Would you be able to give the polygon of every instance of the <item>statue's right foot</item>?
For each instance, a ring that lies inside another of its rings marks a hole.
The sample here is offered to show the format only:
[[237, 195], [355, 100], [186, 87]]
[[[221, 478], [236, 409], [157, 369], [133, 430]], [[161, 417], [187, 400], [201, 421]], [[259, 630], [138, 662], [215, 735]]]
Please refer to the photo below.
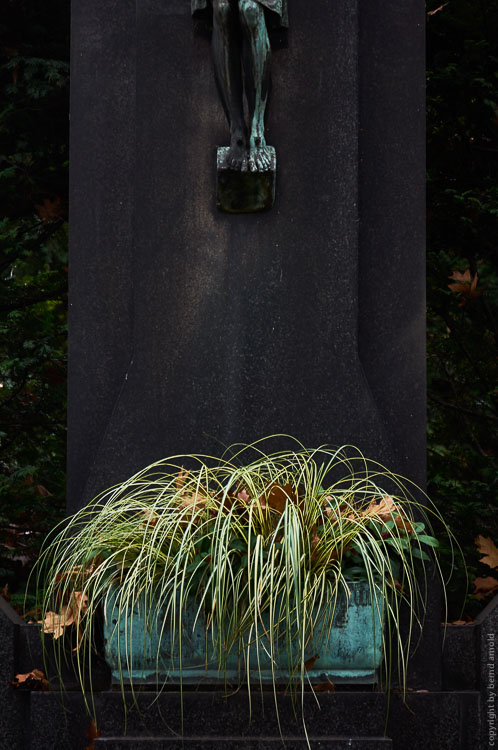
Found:
[[247, 160], [247, 141], [245, 135], [236, 132], [232, 137], [230, 146], [225, 159], [227, 167], [233, 170], [242, 170]]

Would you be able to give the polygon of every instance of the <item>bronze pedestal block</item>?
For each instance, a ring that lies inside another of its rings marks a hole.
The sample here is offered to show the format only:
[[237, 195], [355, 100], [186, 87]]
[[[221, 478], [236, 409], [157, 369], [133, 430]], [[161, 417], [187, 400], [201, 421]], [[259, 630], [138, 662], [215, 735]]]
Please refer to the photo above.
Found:
[[233, 213], [252, 213], [264, 211], [272, 208], [275, 199], [276, 179], [276, 153], [273, 147], [267, 146], [271, 156], [270, 169], [263, 171], [254, 171], [233, 169], [227, 166], [226, 157], [229, 147], [218, 148], [217, 153], [217, 207], [224, 212]]

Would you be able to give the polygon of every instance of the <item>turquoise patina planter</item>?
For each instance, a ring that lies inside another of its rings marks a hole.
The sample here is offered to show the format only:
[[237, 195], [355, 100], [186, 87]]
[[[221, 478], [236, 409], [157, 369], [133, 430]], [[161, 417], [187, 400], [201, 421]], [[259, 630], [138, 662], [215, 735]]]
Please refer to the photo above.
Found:
[[[160, 622], [154, 627], [146, 617], [143, 603], [138, 602], [133, 611], [133, 618], [118, 617], [115, 594], [111, 591], [105, 606], [105, 634], [107, 659], [116, 678], [135, 681], [179, 683], [181, 674], [183, 683], [196, 683], [239, 682], [241, 670], [247, 670], [237, 652], [228, 655], [226, 672], [220, 672], [202, 622], [194, 623], [194, 607], [184, 614], [181, 650], [181, 668], [178, 642], [171, 649], [171, 641], [167, 629], [160, 638]], [[333, 624], [328, 638], [310, 644], [304, 659], [318, 655], [313, 667], [305, 672], [311, 680], [339, 682], [375, 683], [382, 659], [384, 618], [381, 597], [372, 605], [369, 586], [365, 582], [350, 583], [349, 602], [345, 595], [338, 598]], [[286, 655], [273, 668], [264, 636], [259, 639], [259, 647], [252, 643], [249, 650], [249, 663], [250, 677], [257, 681], [287, 682], [289, 675]]]

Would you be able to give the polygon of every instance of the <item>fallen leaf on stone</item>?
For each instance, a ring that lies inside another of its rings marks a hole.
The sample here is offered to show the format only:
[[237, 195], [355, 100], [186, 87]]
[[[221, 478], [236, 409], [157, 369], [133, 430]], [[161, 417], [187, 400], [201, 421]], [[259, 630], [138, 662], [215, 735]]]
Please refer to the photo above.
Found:
[[63, 606], [60, 613], [51, 612], [47, 612], [44, 620], [39, 620], [37, 624], [43, 624], [43, 633], [53, 635], [53, 638], [56, 639], [62, 636], [66, 627], [72, 624], [74, 620], [72, 613], [72, 609], [69, 607]]
[[497, 591], [498, 591], [498, 579], [491, 576], [476, 578], [473, 583], [474, 585], [474, 593], [477, 597], [481, 599]]
[[473, 622], [472, 618], [468, 615], [466, 615], [466, 619], [464, 620], [457, 620], [450, 622], [441, 622], [441, 625], [445, 626], [450, 625], [457, 625], [459, 626], [472, 624]]
[[86, 734], [90, 741], [90, 744], [86, 746], [84, 750], [94, 750], [94, 740], [101, 736], [101, 730], [97, 728], [95, 720], [92, 720], [90, 725], [85, 731]]
[[75, 592], [72, 598], [71, 604], [62, 606], [59, 613], [51, 612], [47, 612], [44, 620], [39, 620], [38, 623], [43, 625], [43, 630], [45, 634], [51, 634], [55, 640], [63, 635], [65, 628], [73, 624], [79, 625], [81, 618], [88, 609], [88, 596], [80, 592]]
[[480, 562], [492, 568], [498, 568], [498, 549], [490, 538], [480, 535], [474, 540], [479, 553], [485, 556], [481, 558]]
[[313, 685], [313, 690], [316, 692], [335, 692], [335, 687], [333, 683], [329, 681], [316, 685]]
[[35, 669], [30, 672], [25, 674], [17, 674], [14, 679], [10, 684], [17, 688], [22, 690], [39, 691], [50, 691], [50, 685], [43, 672], [37, 669]]

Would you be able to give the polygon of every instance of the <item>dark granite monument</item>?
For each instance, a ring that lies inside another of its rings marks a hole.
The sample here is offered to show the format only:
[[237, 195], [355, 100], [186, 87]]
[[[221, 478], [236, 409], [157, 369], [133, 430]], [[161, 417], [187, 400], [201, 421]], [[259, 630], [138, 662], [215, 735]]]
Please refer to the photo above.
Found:
[[[216, 144], [225, 143], [226, 127], [216, 88], [210, 41], [194, 31], [188, 0], [121, 0], [118, 12], [113, 2], [93, 0], [73, 8], [71, 200], [68, 508], [74, 510], [111, 485], [164, 456], [195, 452], [217, 454], [227, 445], [277, 433], [293, 435], [306, 445], [355, 443], [366, 454], [422, 485], [425, 481], [425, 252], [424, 7], [420, 0], [360, 3], [349, 0], [297, 0], [289, 4], [288, 47], [272, 57], [273, 90], [265, 133], [279, 153], [279, 189], [271, 212], [229, 215], [216, 210]], [[427, 617], [427, 655], [415, 668], [422, 685], [440, 685], [437, 591]]]
[[[271, 107], [267, 113], [266, 135], [279, 154], [278, 187], [272, 211], [251, 214], [219, 212], [216, 201], [216, 144], [226, 143], [226, 127], [216, 91], [210, 45], [204, 36], [194, 33], [189, 0], [74, 0], [72, 22], [70, 333], [68, 510], [75, 511], [101, 491], [163, 456], [188, 452], [219, 453], [223, 446], [273, 433], [293, 434], [306, 445], [351, 443], [422, 486], [425, 481], [424, 32], [425, 6], [422, 0], [291, 0], [287, 50], [273, 56]], [[438, 591], [431, 586], [426, 627], [409, 680], [408, 709], [394, 696], [385, 738], [387, 695], [381, 691], [340, 691], [320, 697], [321, 712], [310, 697], [307, 724], [312, 748], [472, 749], [483, 729], [478, 710], [490, 696], [483, 680], [486, 636], [496, 625], [496, 606], [472, 629], [473, 669], [462, 670], [446, 651], [443, 690]], [[185, 748], [280, 748], [279, 730], [270, 704], [265, 721], [248, 726], [247, 700], [240, 694], [227, 701], [214, 691], [185, 694], [185, 727], [195, 727], [195, 736], [186, 736]], [[105, 692], [95, 697], [103, 733], [94, 748], [178, 747], [179, 696], [165, 692], [145, 717], [130, 709], [127, 719], [129, 740], [120, 739], [125, 721], [118, 692]], [[18, 746], [79, 750], [88, 743], [82, 695], [71, 693], [65, 697], [65, 714], [55, 692], [8, 699], [24, 719]], [[26, 628], [10, 613], [0, 612], [0, 641], [18, 655], [4, 661], [3, 682], [26, 660]], [[281, 716], [289, 747], [306, 748], [302, 725], [297, 725], [284, 695]], [[233, 170], [233, 144], [218, 166]], [[262, 7], [281, 7], [277, 0], [256, 3], [260, 20]], [[193, 10], [209, 10], [212, 5], [200, 0]], [[145, 692], [138, 700], [144, 707], [153, 701]]]
[[73, 8], [69, 424], [68, 508], [79, 508], [98, 492], [156, 459], [179, 452], [219, 452], [223, 445], [275, 433], [295, 434], [305, 445], [352, 443], [420, 484], [425, 480], [424, 113], [423, 3], [357, 3], [350, 0], [296, 0], [290, 7], [288, 48], [272, 56], [273, 89], [266, 134], [279, 153], [279, 188], [273, 210], [259, 215], [225, 215], [215, 208], [216, 144], [226, 143], [226, 127], [216, 88], [209, 41], [193, 32], [189, 0], [121, 0], [119, 4], [91, 1]]

